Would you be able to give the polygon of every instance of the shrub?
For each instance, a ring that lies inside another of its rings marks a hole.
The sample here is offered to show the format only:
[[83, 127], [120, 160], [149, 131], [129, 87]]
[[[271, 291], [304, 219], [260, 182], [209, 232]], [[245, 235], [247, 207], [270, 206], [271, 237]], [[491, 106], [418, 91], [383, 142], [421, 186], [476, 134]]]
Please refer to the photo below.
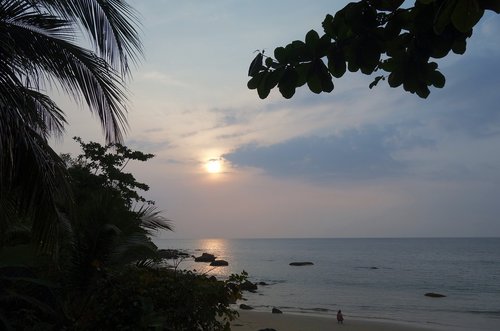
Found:
[[77, 322], [76, 328], [83, 330], [93, 329], [108, 330], [162, 330], [181, 331], [212, 330], [217, 331], [230, 330], [229, 322], [237, 316], [237, 312], [231, 309], [229, 305], [239, 294], [239, 284], [245, 276], [233, 276], [225, 281], [187, 271], [176, 271], [165, 269], [140, 268], [131, 266], [104, 280], [97, 287], [88, 306]]

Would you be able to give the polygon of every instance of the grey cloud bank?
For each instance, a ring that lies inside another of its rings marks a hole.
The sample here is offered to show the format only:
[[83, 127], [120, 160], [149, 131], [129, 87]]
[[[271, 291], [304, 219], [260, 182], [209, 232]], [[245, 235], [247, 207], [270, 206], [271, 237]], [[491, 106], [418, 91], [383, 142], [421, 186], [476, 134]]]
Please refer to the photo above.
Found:
[[338, 136], [332, 135], [325, 137], [298, 137], [281, 143], [268, 146], [260, 146], [253, 144], [243, 146], [222, 156], [237, 167], [254, 167], [263, 169], [272, 176], [294, 176], [310, 178], [316, 180], [344, 180], [371, 179], [389, 176], [398, 176], [404, 173], [408, 166], [404, 161], [397, 160], [393, 154], [402, 147], [419, 146], [427, 146], [433, 142], [419, 138], [400, 137], [395, 127], [381, 129], [374, 127], [369, 127], [357, 130], [350, 130]]

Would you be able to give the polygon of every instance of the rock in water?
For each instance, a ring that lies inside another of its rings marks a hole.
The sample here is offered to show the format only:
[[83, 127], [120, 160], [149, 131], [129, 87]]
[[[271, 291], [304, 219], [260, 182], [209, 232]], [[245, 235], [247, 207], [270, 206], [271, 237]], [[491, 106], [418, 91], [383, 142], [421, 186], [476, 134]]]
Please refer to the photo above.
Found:
[[250, 310], [254, 309], [254, 308], [248, 305], [244, 304], [240, 304], [240, 309], [245, 310]]
[[211, 261], [210, 266], [228, 266], [229, 263], [227, 261], [223, 260], [216, 260], [212, 262]]
[[256, 291], [258, 287], [257, 286], [257, 285], [247, 280], [245, 282], [241, 284], [240, 289], [243, 291]]
[[293, 266], [299, 266], [314, 265], [314, 263], [310, 262], [292, 262], [288, 265]]
[[442, 294], [430, 292], [429, 293], [425, 293], [425, 296], [429, 297], [438, 298], [446, 297], [447, 296]]
[[215, 261], [215, 256], [211, 254], [205, 253], [204, 252], [201, 256], [197, 257], [195, 257], [195, 262], [211, 262]]
[[281, 314], [284, 313], [280, 310], [276, 308], [273, 308], [272, 311], [273, 314]]

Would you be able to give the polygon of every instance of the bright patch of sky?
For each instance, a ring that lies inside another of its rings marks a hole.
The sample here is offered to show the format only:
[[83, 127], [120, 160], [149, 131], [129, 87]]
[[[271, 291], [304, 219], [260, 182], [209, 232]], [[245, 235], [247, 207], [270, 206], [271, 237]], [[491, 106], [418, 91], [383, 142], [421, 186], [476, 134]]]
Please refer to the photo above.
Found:
[[[500, 152], [500, 69], [500, 15], [487, 14], [476, 28], [465, 55], [438, 61], [447, 81], [444, 89], [433, 89], [426, 100], [380, 83], [371, 91], [368, 86], [372, 79], [356, 73], [334, 81], [336, 89], [330, 94], [315, 95], [303, 86], [291, 100], [284, 100], [276, 90], [264, 101], [246, 87], [248, 67], [258, 48], [271, 55], [274, 49], [296, 39], [303, 39], [307, 30], [314, 29], [321, 33], [321, 22], [325, 15], [343, 7], [348, 1], [197, 1], [136, 0], [129, 2], [140, 12], [146, 59], [136, 68], [130, 87], [129, 131], [125, 143], [132, 148], [156, 154], [155, 158], [144, 164], [132, 164], [129, 169], [140, 180], [149, 183], [152, 188], [147, 194], [175, 225], [175, 233], [161, 233], [165, 237], [329, 237], [500, 236]], [[103, 141], [97, 121], [83, 111], [69, 111], [69, 126], [63, 143], [55, 144], [57, 151], [79, 153], [70, 137], [79, 134], [84, 140]], [[220, 171], [208, 174], [206, 164], [213, 159], [221, 160]], [[77, 109], [72, 103], [63, 102], [64, 109]]]

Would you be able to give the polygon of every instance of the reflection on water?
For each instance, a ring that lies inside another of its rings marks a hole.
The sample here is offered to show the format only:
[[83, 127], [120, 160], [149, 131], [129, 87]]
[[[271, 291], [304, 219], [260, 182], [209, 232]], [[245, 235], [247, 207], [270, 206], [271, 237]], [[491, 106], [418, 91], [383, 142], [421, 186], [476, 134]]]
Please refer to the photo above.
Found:
[[[190, 257], [183, 260], [170, 263], [170, 265], [178, 263], [178, 268], [195, 271], [199, 273], [217, 277], [223, 279], [229, 276], [233, 272], [231, 266], [234, 261], [232, 257], [230, 241], [225, 239], [220, 239], [213, 238], [209, 239], [189, 240], [181, 241], [179, 240], [175, 242], [176, 246], [167, 248], [185, 250], [190, 254], [195, 256], [199, 256], [203, 253], [207, 253], [215, 255], [217, 260], [224, 260], [228, 262], [230, 266], [210, 266], [210, 263], [202, 262], [194, 262], [194, 258]], [[165, 247], [165, 240], [160, 245], [161, 249]]]
[[216, 255], [218, 259], [224, 259], [227, 255], [229, 243], [228, 240], [222, 239], [200, 239], [202, 240], [198, 240], [199, 250]]

